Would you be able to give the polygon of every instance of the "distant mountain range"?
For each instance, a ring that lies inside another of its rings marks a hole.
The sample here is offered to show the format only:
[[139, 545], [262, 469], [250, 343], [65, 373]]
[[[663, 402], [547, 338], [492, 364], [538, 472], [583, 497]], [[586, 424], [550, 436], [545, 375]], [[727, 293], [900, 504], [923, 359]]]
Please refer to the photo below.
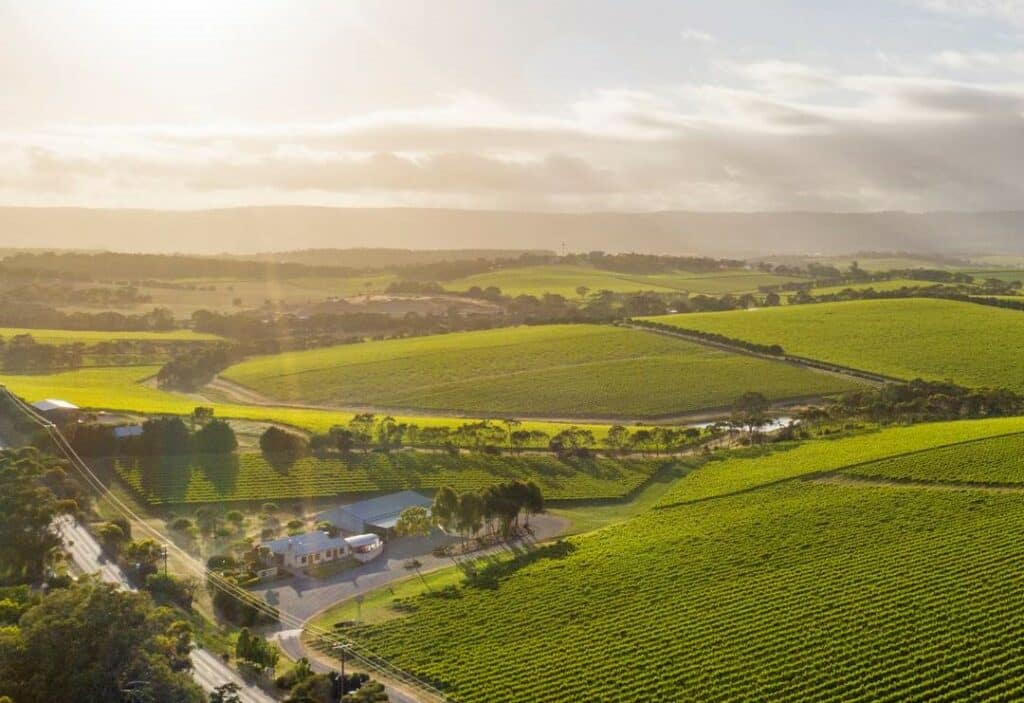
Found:
[[103, 249], [123, 251], [251, 254], [305, 249], [352, 248], [551, 250], [587, 251], [592, 250], [731, 256], [806, 254], [842, 254], [863, 251], [901, 251], [940, 254], [1024, 254], [1024, 211], [963, 213], [941, 212], [815, 213], [811, 212], [713, 213], [671, 211], [644, 213], [542, 213], [402, 208], [245, 207], [196, 211], [0, 207], [0, 247]]

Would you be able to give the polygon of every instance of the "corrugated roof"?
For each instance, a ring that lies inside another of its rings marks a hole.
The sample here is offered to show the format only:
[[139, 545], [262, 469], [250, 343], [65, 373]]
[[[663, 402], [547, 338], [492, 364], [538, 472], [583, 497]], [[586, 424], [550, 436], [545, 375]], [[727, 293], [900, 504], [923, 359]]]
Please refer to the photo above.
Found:
[[363, 534], [345, 538], [345, 541], [350, 547], [355, 548], [366, 546], [370, 546], [381, 542], [381, 540], [379, 536], [375, 534]]
[[421, 506], [429, 509], [432, 504], [432, 500], [415, 491], [406, 490], [338, 507], [322, 512], [317, 516], [319, 520], [325, 520], [337, 525], [341, 518], [341, 512], [362, 520], [364, 523], [383, 528], [389, 528], [393, 527], [401, 512], [411, 506]]
[[59, 399], [45, 399], [32, 404], [34, 408], [42, 412], [46, 412], [59, 409], [68, 410], [75, 410], [79, 409], [77, 406], [67, 401]]
[[273, 553], [286, 553], [291, 549], [292, 553], [300, 555], [307, 555], [327, 549], [337, 547], [345, 548], [346, 542], [341, 536], [331, 537], [325, 532], [315, 531], [278, 539], [268, 542], [264, 542], [261, 546], [268, 547]]

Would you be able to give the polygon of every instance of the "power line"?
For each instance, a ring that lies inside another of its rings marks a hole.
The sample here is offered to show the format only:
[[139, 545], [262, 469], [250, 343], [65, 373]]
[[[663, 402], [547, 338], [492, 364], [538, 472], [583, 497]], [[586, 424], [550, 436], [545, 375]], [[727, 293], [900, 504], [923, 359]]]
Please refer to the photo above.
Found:
[[94, 490], [124, 516], [138, 524], [166, 549], [172, 549], [182, 556], [185, 568], [206, 581], [209, 585], [283, 624], [311, 632], [315, 637], [326, 642], [344, 645], [349, 656], [367, 668], [372, 670], [443, 702], [449, 700], [444, 693], [432, 685], [392, 664], [386, 659], [352, 640], [320, 627], [308, 625], [299, 617], [278, 609], [214, 571], [197, 564], [191, 556], [150, 525], [111, 491], [74, 450], [55, 424], [48, 420], [4, 386], [0, 386], [0, 393], [5, 396], [34, 423], [44, 430], [61, 453]]

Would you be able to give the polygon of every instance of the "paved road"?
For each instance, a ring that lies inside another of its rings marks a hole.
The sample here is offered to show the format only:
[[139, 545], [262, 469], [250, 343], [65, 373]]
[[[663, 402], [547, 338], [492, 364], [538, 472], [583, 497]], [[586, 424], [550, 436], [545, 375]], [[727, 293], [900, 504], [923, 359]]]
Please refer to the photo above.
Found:
[[[115, 584], [130, 591], [134, 589], [120, 568], [114, 563], [106, 559], [98, 543], [90, 532], [76, 520], [68, 516], [63, 516], [57, 519], [55, 525], [77, 568], [84, 573], [97, 573], [104, 582]], [[234, 670], [229, 667], [218, 657], [204, 650], [196, 649], [191, 654], [194, 680], [208, 693], [218, 686], [232, 680], [241, 687], [239, 694], [243, 703], [276, 703], [274, 699], [257, 687], [246, 683]]]

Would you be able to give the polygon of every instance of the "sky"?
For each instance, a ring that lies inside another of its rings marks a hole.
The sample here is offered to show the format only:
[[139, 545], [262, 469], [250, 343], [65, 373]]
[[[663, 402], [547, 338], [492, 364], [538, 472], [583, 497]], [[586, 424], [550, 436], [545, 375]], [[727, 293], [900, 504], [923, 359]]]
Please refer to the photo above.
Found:
[[310, 1], [0, 0], [0, 205], [119, 207], [190, 209], [243, 205], [412, 206], [553, 211], [828, 211], [1020, 209], [1024, 192], [1024, 0], [808, 0], [624, 1], [350, 0]]

